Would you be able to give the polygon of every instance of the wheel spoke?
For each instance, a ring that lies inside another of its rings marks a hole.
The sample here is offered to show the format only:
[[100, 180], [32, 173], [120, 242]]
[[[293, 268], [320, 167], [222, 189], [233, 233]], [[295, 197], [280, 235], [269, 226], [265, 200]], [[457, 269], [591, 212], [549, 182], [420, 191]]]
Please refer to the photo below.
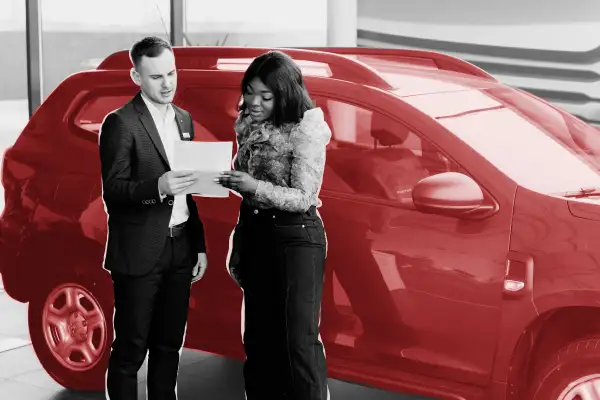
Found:
[[91, 340], [87, 340], [79, 345], [78, 349], [86, 360], [86, 363], [90, 364], [94, 362], [97, 357], [99, 353], [98, 349], [95, 349], [91, 342]]
[[95, 311], [89, 312], [85, 316], [87, 321], [87, 325], [90, 332], [92, 332], [94, 329], [103, 327], [104, 319], [103, 315], [97, 310], [93, 310]]
[[581, 398], [581, 400], [597, 400], [597, 399], [593, 385], [593, 382], [587, 382], [583, 384], [578, 388], [578, 393]]
[[73, 351], [73, 347], [74, 343], [70, 339], [66, 341], [61, 341], [55, 348], [56, 353], [64, 360], [69, 360], [70, 356], [71, 355]]
[[74, 311], [79, 308], [78, 294], [78, 290], [75, 288], [69, 287], [64, 289], [64, 292], [66, 300], [66, 306], [67, 310], [72, 311]]
[[585, 387], [585, 395], [582, 395], [583, 400], [600, 400], [600, 380], [596, 379], [595, 379], [586, 383], [584, 387]]
[[593, 386], [593, 390], [595, 395], [595, 399], [598, 400], [600, 400], [600, 379], [594, 379], [591, 383]]
[[54, 316], [59, 317], [63, 317], [67, 315], [68, 315], [68, 310], [66, 306], [61, 307], [63, 308], [57, 309], [54, 304], [48, 304], [47, 306], [47, 310], [48, 314], [52, 314]]
[[54, 308], [55, 307], [50, 306], [48, 309], [48, 312], [46, 316], [46, 323], [57, 327], [57, 329], [62, 329], [62, 327], [65, 323], [65, 318], [63, 314]]

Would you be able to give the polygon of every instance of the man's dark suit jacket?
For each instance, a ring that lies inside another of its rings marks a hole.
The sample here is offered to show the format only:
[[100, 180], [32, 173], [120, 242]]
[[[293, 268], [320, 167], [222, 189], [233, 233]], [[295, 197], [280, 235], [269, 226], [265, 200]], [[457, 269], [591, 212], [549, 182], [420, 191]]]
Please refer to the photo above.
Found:
[[[131, 275], [142, 275], [150, 271], [159, 259], [167, 238], [168, 228], [173, 206], [174, 196], [167, 196], [161, 202], [158, 189], [158, 178], [170, 169], [164, 147], [149, 110], [148, 110], [139, 92], [132, 100], [121, 108], [110, 113], [105, 117], [100, 132], [99, 143], [102, 177], [103, 199], [108, 213], [108, 235], [104, 263], [105, 269]], [[196, 204], [191, 195], [186, 195], [190, 215], [186, 225], [192, 239], [192, 249], [198, 254], [206, 251], [203, 225], [198, 215]], [[173, 104], [176, 120], [182, 140], [191, 140], [195, 137], [191, 114]], [[183, 138], [183, 132], [189, 133], [189, 138]]]

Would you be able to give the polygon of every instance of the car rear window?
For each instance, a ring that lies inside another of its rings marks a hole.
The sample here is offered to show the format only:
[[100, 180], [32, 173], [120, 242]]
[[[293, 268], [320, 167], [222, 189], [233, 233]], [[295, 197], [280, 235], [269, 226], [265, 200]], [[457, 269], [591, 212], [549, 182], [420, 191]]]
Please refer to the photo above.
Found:
[[132, 96], [130, 94], [126, 95], [103, 95], [91, 98], [90, 100], [86, 102], [76, 115], [74, 119], [74, 124], [79, 127], [88, 131], [98, 134], [103, 120], [107, 114], [119, 108], [131, 100]]

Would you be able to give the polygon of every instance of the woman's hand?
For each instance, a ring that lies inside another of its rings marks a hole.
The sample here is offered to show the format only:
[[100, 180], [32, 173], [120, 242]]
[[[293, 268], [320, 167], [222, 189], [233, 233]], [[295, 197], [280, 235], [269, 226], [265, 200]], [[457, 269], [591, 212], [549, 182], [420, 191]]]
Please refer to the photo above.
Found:
[[258, 186], [258, 181], [245, 172], [235, 171], [223, 171], [216, 181], [220, 184], [225, 187], [233, 190], [239, 193], [249, 193], [254, 194]]

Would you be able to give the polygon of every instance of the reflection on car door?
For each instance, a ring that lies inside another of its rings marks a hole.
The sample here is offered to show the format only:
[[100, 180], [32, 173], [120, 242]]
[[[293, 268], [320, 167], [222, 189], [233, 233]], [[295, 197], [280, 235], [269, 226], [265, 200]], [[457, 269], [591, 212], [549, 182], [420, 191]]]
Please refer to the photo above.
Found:
[[417, 212], [412, 203], [411, 189], [421, 178], [447, 171], [462, 172], [446, 153], [439, 150], [417, 132], [411, 130], [400, 121], [385, 115], [375, 106], [340, 97], [344, 90], [336, 90], [337, 95], [317, 95], [318, 105], [323, 108], [334, 135], [327, 152], [327, 169], [321, 195], [323, 206], [320, 211], [326, 226], [329, 243], [327, 292], [324, 299], [322, 328], [329, 356], [378, 367], [392, 376], [395, 370], [441, 377], [476, 384], [485, 383], [491, 371], [500, 319], [502, 284], [509, 237], [510, 209], [503, 209], [488, 220], [470, 221]]

